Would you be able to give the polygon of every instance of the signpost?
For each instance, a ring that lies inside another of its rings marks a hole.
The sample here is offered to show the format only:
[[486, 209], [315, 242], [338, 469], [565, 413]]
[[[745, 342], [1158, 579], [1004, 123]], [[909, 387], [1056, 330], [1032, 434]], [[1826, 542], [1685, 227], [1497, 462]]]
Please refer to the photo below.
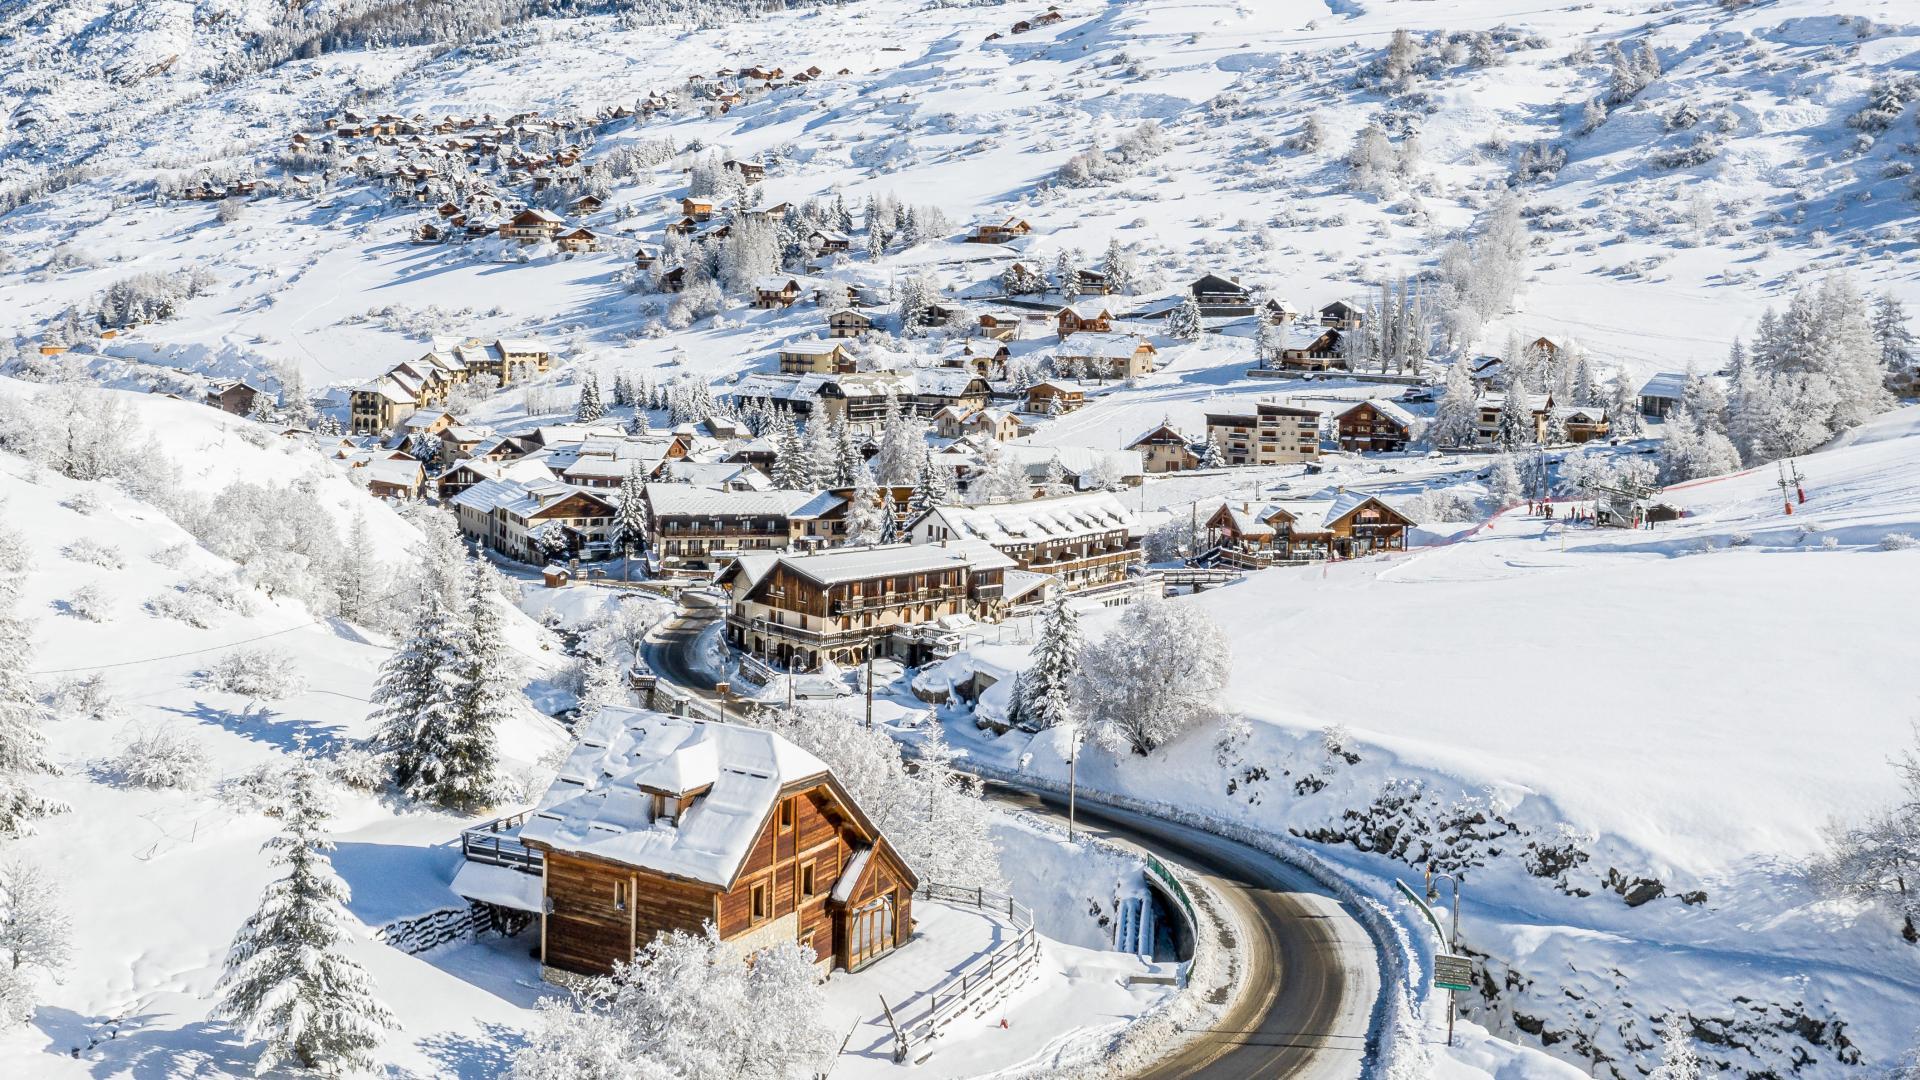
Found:
[[1435, 967], [1433, 981], [1435, 988], [1452, 991], [1470, 991], [1472, 987], [1472, 977], [1473, 965], [1471, 959], [1467, 957], [1448, 954], [1436, 954], [1434, 958]]

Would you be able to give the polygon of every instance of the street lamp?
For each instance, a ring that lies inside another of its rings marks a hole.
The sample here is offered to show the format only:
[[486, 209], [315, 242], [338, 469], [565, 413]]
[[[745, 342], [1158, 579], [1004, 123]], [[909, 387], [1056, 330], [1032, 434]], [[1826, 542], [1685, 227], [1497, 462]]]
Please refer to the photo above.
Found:
[[1077, 778], [1077, 756], [1084, 739], [1078, 724], [1072, 724], [1072, 728], [1069, 762], [1069, 786], [1068, 831], [1070, 844], [1075, 842], [1076, 830]]
[[[1446, 943], [1448, 954], [1457, 954], [1458, 931], [1460, 907], [1460, 880], [1454, 874], [1436, 871], [1433, 864], [1429, 863], [1425, 871], [1427, 901], [1432, 902], [1439, 898], [1438, 882], [1443, 878], [1451, 883], [1452, 895], [1450, 920], [1451, 926]], [[1455, 990], [1449, 989], [1449, 1004], [1447, 1046], [1452, 1047], [1455, 1012]]]

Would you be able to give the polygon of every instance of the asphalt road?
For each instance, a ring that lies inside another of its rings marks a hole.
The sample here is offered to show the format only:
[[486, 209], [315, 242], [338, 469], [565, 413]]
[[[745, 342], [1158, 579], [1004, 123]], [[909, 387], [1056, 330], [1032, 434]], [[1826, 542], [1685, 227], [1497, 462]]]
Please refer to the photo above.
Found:
[[[1349, 1080], [1360, 1075], [1372, 1007], [1380, 991], [1374, 942], [1343, 903], [1306, 873], [1263, 852], [1192, 827], [1125, 810], [1082, 801], [1077, 808], [1077, 823], [1088, 832], [1149, 851], [1200, 876], [1227, 904], [1232, 944], [1244, 968], [1243, 991], [1215, 1024], [1172, 1055], [1136, 1075], [1139, 1080], [1198, 1078], [1205, 1080]], [[711, 618], [678, 618], [663, 626], [646, 653], [658, 677], [707, 697], [713, 686], [687, 656]], [[1065, 819], [1064, 799], [991, 782], [988, 797], [1034, 812]]]
[[[1213, 1027], [1138, 1076], [1141, 1080], [1310, 1078], [1316, 1080], [1359, 1077], [1373, 1004], [1379, 993], [1377, 960], [1371, 938], [1342, 902], [1304, 872], [1257, 850], [1185, 825], [1080, 800], [1077, 823], [1092, 834], [1147, 850], [1200, 876], [1228, 904], [1233, 945], [1246, 972], [1245, 990]], [[987, 786], [990, 798], [1065, 820], [1065, 799], [995, 784]]]

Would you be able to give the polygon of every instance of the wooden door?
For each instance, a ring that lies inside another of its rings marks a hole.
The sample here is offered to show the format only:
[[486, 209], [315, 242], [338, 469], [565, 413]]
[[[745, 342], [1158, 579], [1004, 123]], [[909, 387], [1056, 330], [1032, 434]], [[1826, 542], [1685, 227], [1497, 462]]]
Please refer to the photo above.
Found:
[[887, 895], [874, 899], [848, 915], [847, 934], [848, 970], [856, 970], [892, 949], [894, 942], [894, 913], [893, 896]]

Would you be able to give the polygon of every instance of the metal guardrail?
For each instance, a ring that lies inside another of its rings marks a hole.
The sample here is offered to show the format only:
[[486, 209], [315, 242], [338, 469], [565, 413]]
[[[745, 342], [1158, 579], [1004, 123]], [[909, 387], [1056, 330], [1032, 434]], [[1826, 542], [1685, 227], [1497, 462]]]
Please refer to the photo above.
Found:
[[1144, 852], [1148, 874], [1158, 881], [1180, 906], [1186, 917], [1189, 929], [1197, 929], [1200, 925], [1200, 920], [1187, 889], [1164, 863], [1150, 852]]
[[1039, 955], [1039, 941], [1031, 910], [1009, 896], [990, 890], [924, 882], [915, 893], [918, 898], [1006, 913], [1017, 931], [1014, 937], [934, 987], [908, 1012], [896, 1013], [881, 1000], [895, 1033], [894, 1061], [904, 1062], [914, 1046], [934, 1038], [949, 1024], [964, 1014], [969, 1006], [982, 1002], [1036, 967]]

